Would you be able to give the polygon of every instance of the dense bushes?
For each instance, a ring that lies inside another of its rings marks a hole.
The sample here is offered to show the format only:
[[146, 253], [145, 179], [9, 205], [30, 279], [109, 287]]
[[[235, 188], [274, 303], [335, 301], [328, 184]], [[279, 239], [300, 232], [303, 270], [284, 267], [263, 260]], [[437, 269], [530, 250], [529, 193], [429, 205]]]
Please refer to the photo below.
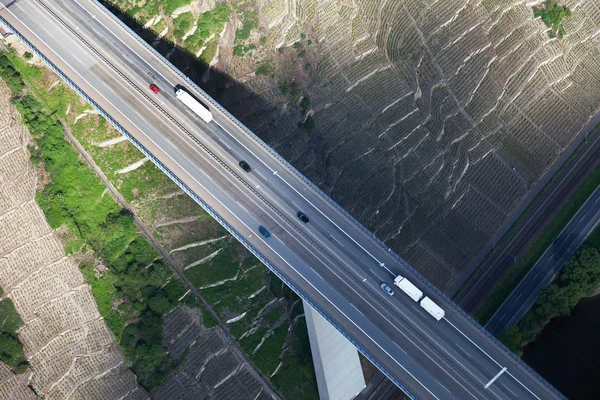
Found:
[[21, 319], [15, 309], [14, 305], [10, 299], [6, 298], [0, 302], [0, 361], [7, 365], [12, 367], [14, 372], [18, 374], [23, 372], [27, 369], [28, 365], [24, 355], [23, 347], [18, 338], [16, 331], [22, 324]]
[[501, 333], [500, 338], [504, 344], [520, 356], [522, 346], [534, 340], [550, 319], [569, 315], [571, 311], [577, 304], [582, 297], [591, 295], [600, 285], [600, 253], [597, 249], [590, 247], [584, 247], [568, 260], [557, 278], [548, 286], [542, 290], [535, 304], [517, 325]]
[[565, 6], [560, 6], [557, 4], [557, 0], [545, 0], [544, 6], [534, 7], [534, 17], [540, 17], [550, 29], [549, 29], [548, 33], [551, 38], [556, 36], [561, 40], [565, 32], [563, 25], [563, 19], [571, 15], [571, 11]]
[[10, 89], [13, 95], [20, 93], [24, 86], [23, 81], [19, 72], [15, 70], [11, 62], [5, 53], [0, 53], [0, 75], [6, 83]]
[[[103, 196], [105, 187], [89, 166], [81, 161], [77, 152], [65, 138], [63, 127], [55, 115], [55, 110], [47, 109], [35, 97], [25, 94], [14, 101], [24, 123], [30, 130], [35, 146], [30, 148], [34, 162], [43, 163], [51, 181], [36, 195], [36, 200], [44, 211], [49, 224], [54, 228], [67, 227], [69, 240], [66, 246], [67, 252], [91, 250], [109, 269], [99, 276], [92, 265], [82, 266], [82, 272], [92, 287], [100, 312], [122, 346], [127, 358], [133, 363], [133, 369], [142, 385], [151, 391], [176, 366], [170, 359], [162, 345], [162, 316], [180, 304], [179, 300], [186, 291], [147, 240], [138, 233], [131, 211], [123, 209], [109, 196]], [[0, 338], [0, 360], [9, 357], [4, 354], [7, 350], [15, 354], [12, 358], [19, 366], [22, 347], [19, 354], [16, 344], [10, 337], [2, 334]], [[22, 78], [19, 73], [3, 62], [10, 59], [0, 54], [0, 74]], [[190, 296], [190, 305], [197, 306], [194, 298]], [[14, 88], [24, 87], [23, 81]]]

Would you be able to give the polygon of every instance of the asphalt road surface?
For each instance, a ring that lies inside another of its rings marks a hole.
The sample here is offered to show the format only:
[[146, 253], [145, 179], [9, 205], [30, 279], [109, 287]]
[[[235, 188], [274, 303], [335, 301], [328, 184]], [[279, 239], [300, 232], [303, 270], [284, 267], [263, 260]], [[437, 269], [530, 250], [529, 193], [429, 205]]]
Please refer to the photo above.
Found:
[[[476, 313], [493, 290], [496, 284], [508, 268], [514, 264], [515, 257], [520, 257], [526, 252], [531, 242], [545, 227], [549, 222], [549, 216], [555, 215], [564, 205], [588, 175], [592, 171], [600, 164], [600, 135], [594, 135], [586, 145], [575, 155], [576, 159], [566, 165], [564, 169], [558, 172], [555, 179], [549, 183], [540, 200], [535, 203], [515, 230], [509, 234], [510, 236], [493, 250], [469, 278], [457, 283], [451, 291], [452, 294], [459, 292], [453, 298], [464, 310], [470, 314]], [[583, 130], [589, 133], [600, 121], [600, 113], [597, 113]], [[532, 197], [524, 201], [523, 209], [534, 199]], [[511, 218], [514, 224], [520, 214], [516, 213]], [[503, 234], [499, 234], [493, 241], [498, 242]], [[501, 233], [508, 231], [508, 226], [501, 229]]]
[[[104, 9], [92, 0], [40, 1], [34, 0], [1, 1], [0, 17], [24, 37], [175, 176], [222, 218], [229, 227], [243, 237], [242, 243], [260, 254], [351, 339], [390, 377], [418, 399], [538, 399], [561, 398], [543, 379], [528, 371], [515, 356], [499, 346], [481, 331], [480, 327], [465, 317], [416, 276], [387, 249], [373, 239], [344, 214], [216, 106], [214, 102], [195, 89], [172, 67], [147, 48], [140, 39], [126, 30]], [[390, 284], [395, 274], [407, 276], [446, 311], [446, 316], [438, 322], [398, 289], [393, 297], [385, 294], [379, 286], [384, 280]], [[189, 111], [173, 94], [175, 85], [183, 85], [211, 108], [215, 120], [207, 124]], [[272, 234], [268, 240], [258, 233], [258, 225], [264, 225]], [[237, 166], [240, 160], [248, 161], [253, 171], [248, 173]], [[308, 215], [310, 223], [305, 225], [295, 215], [300, 210]], [[149, 90], [151, 82], [162, 89], [158, 96]]]
[[497, 333], [518, 323], [535, 302], [542, 288], [548, 285], [566, 262], [585, 240], [600, 220], [600, 189], [598, 187], [558, 236], [553, 244], [549, 246], [537, 262], [485, 326], [491, 333]]

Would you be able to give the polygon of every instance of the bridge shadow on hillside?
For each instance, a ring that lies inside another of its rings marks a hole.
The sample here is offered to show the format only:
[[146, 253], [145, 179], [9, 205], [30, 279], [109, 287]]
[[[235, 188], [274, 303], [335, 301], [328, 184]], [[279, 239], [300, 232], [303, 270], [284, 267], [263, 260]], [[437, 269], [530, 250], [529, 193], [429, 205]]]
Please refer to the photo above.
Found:
[[[242, 103], [252, 104], [252, 109], [260, 109], [261, 113], [281, 113], [282, 110], [273, 106], [267, 101], [223, 72], [212, 68], [185, 49], [168, 39], [158, 38], [157, 34], [146, 28], [138, 22], [105, 0], [100, 0], [100, 3], [116, 16], [144, 40], [174, 65], [234, 116], [245, 124], [256, 133], [253, 128], [252, 118], [246, 118], [249, 113], [248, 107], [244, 107]], [[225, 96], [226, 90], [235, 90], [235, 95]], [[209, 77], [204, 83], [203, 78], [208, 71]], [[267, 142], [271, 139], [262, 137]], [[300, 115], [295, 119], [299, 119]]]
[[[299, 108], [292, 107], [286, 109], [274, 105], [268, 100], [259, 95], [227, 74], [212, 68], [185, 49], [170, 40], [163, 38], [158, 38], [157, 34], [146, 28], [134, 19], [104, 0], [99, 0], [99, 2], [181, 71], [223, 107], [271, 146], [279, 141], [285, 138], [262, 128], [261, 123], [270, 118], [262, 118], [263, 115], [271, 116], [271, 121], [287, 118], [300, 122], [303, 114]], [[278, 149], [281, 155], [296, 166], [302, 172], [306, 174], [308, 168], [317, 174], [312, 179], [324, 177], [318, 171], [326, 171], [326, 164], [320, 160], [325, 160], [321, 143], [321, 137], [316, 129], [310, 136], [307, 146], [301, 153], [306, 155], [305, 150], [313, 153], [312, 161], [320, 165], [306, 166], [301, 158], [295, 160], [288, 158], [283, 149]], [[360, 397], [365, 399], [382, 384], [386, 387], [386, 391], [394, 396], [400, 397], [401, 391], [390, 381], [384, 378], [379, 371], [376, 385]], [[261, 118], [253, 118], [256, 114], [256, 110], [260, 110]], [[208, 70], [209, 77], [204, 83], [203, 78]], [[299, 127], [295, 134], [305, 134]], [[232, 95], [231, 91], [237, 92]]]

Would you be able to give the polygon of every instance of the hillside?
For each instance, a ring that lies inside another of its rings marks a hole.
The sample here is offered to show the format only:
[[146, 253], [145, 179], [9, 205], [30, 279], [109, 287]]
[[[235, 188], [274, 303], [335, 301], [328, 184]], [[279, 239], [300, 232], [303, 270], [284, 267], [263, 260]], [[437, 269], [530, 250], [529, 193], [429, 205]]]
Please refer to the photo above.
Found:
[[148, 41], [196, 80], [213, 96], [419, 270], [442, 288], [449, 288], [533, 186], [571, 142], [600, 104], [600, 90], [597, 85], [600, 56], [595, 38], [600, 28], [600, 7], [594, 1], [560, 1], [572, 11], [561, 23], [560, 40], [533, 11], [545, 5], [504, 0], [432, 1], [417, 0], [299, 1], [292, 0], [207, 2], [178, 0], [148, 1], [142, 7], [126, 0], [112, 2], [126, 14], [121, 17], [141, 32]]

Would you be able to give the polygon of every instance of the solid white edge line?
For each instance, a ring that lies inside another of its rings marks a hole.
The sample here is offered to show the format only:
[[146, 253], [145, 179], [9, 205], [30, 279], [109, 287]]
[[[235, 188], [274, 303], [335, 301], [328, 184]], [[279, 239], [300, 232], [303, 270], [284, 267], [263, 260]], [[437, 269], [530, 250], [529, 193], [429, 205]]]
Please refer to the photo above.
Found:
[[[267, 245], [274, 253], [300, 276], [318, 293], [325, 299], [341, 314], [376, 345], [382, 351], [401, 368], [435, 398], [439, 400], [439, 398], [432, 392], [409, 371], [374, 340], [359, 326], [321, 292], [315, 287], [286, 260], [270, 246], [266, 243], [264, 239], [257, 235], [257, 237]], [[253, 233], [252, 229], [238, 217], [218, 199], [213, 197], [219, 204], [228, 211], [243, 225]], [[8, 12], [22, 24], [26, 26], [18, 17], [5, 7], [4, 7]], [[50, 48], [36, 33], [30, 30], [30, 32], [49, 48]], [[117, 108], [99, 92], [97, 92], [104, 100], [114, 108]], [[192, 176], [190, 176], [196, 183], [206, 191], [206, 188]], [[128, 117], [122, 114], [134, 127], [142, 132]], [[56, 53], [54, 53], [64, 64], [69, 65], [61, 56]], [[165, 153], [173, 162], [181, 168], [179, 164], [166, 153]], [[156, 147], [160, 148], [152, 139], [146, 136]], [[81, 78], [87, 82], [77, 71], [73, 70]], [[440, 384], [441, 387], [447, 390], [444, 385]], [[284, 243], [280, 241], [285, 247]]]

